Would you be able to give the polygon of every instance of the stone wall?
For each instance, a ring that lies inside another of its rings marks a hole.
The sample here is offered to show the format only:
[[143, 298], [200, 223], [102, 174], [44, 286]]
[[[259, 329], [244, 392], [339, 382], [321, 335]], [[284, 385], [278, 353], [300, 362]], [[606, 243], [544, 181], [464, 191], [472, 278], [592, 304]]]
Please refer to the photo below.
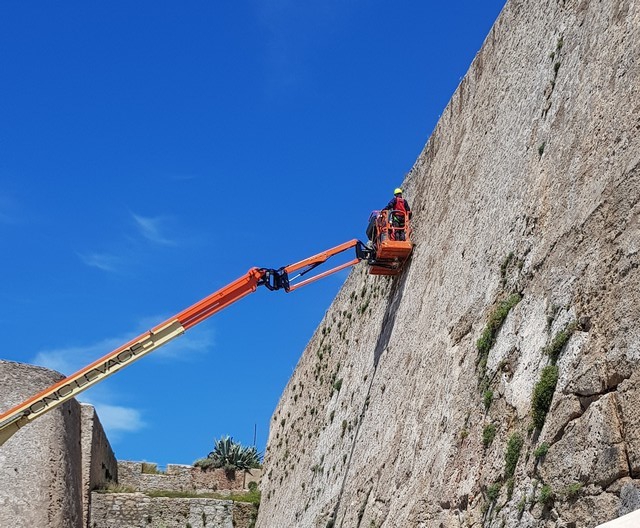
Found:
[[197, 467], [182, 465], [168, 464], [165, 473], [143, 473], [143, 462], [118, 461], [118, 484], [141, 492], [154, 491], [178, 491], [198, 493], [247, 489], [250, 482], [259, 482], [263, 470], [258, 469], [228, 473], [221, 469], [203, 471]]
[[83, 514], [87, 528], [91, 527], [90, 510], [91, 491], [104, 487], [111, 483], [118, 482], [118, 466], [115, 456], [93, 406], [81, 403], [81, 434], [82, 456], [83, 504]]
[[[593, 527], [637, 507], [640, 483], [640, 121], [640, 2], [631, 0], [590, 1], [584, 0], [509, 0], [402, 187], [412, 206], [415, 250], [402, 275], [394, 279], [368, 276], [362, 264], [352, 272], [306, 348], [275, 410], [269, 435], [258, 526], [324, 526], [389, 528], [466, 527]], [[551, 386], [551, 407], [541, 430], [532, 426], [532, 400], [543, 374], [557, 368], [558, 382]], [[521, 297], [491, 338], [491, 346], [481, 354], [477, 345], [501, 303], [517, 292]], [[566, 332], [555, 358], [548, 353]]]
[[[83, 520], [81, 431], [80, 406], [75, 400], [71, 400], [19, 430], [0, 449], [0, 526], [15, 528], [84, 528]], [[5, 411], [62, 378], [60, 374], [39, 367], [0, 360], [0, 410]]]
[[[117, 479], [117, 465], [113, 452], [93, 406], [79, 404], [73, 399], [18, 430], [0, 449], [0, 527], [23, 528], [89, 528], [90, 491]], [[39, 367], [0, 360], [0, 410], [5, 411], [63, 378], [61, 374]]]
[[255, 519], [255, 507], [250, 504], [233, 502], [229, 500], [198, 498], [181, 499], [160, 497], [153, 498], [140, 493], [101, 493], [93, 492], [92, 497], [92, 528], [138, 528], [142, 527], [153, 528], [249, 528]]
[[[197, 493], [216, 491], [220, 493], [246, 489], [250, 482], [259, 482], [261, 471], [237, 472], [231, 477], [222, 470], [205, 471], [189, 466], [169, 465], [165, 474], [144, 474], [140, 462], [117, 462], [103, 428], [93, 407], [70, 400], [19, 430], [0, 449], [0, 527], [23, 528], [89, 528], [139, 526], [171, 528], [185, 528], [187, 522], [194, 528], [250, 527], [256, 518], [256, 508], [250, 504], [210, 499], [185, 499], [151, 498], [140, 493], [117, 495], [91, 492], [115, 482], [141, 491], [177, 491]], [[43, 368], [0, 360], [0, 410], [5, 411], [63, 378], [60, 374]]]

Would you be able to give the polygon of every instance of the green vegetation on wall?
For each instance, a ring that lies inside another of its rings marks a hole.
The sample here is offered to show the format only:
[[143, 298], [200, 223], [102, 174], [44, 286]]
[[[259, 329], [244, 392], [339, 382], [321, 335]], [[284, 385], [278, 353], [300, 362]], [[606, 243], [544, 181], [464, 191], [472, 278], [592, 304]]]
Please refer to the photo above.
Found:
[[509, 438], [505, 455], [505, 478], [509, 479], [509, 478], [513, 477], [520, 455], [521, 450], [524, 443], [522, 436], [517, 433], [513, 433]]
[[577, 328], [577, 323], [574, 321], [568, 325], [562, 330], [555, 335], [552, 341], [548, 346], [544, 348], [543, 352], [548, 355], [552, 364], [555, 365], [559, 357], [562, 350], [567, 343], [574, 332]]
[[532, 418], [534, 427], [538, 429], [542, 429], [548, 412], [550, 407], [557, 383], [558, 377], [558, 367], [555, 365], [549, 365], [544, 368], [540, 379], [536, 384], [533, 391], [531, 404], [532, 412]]
[[482, 375], [484, 376], [487, 361], [490, 350], [494, 344], [498, 333], [509, 313], [511, 309], [517, 305], [521, 301], [522, 297], [519, 293], [514, 293], [507, 299], [503, 301], [490, 313], [486, 326], [476, 344], [477, 349], [479, 354], [478, 359], [478, 364]]
[[550, 486], [545, 484], [541, 487], [539, 498], [539, 502], [548, 507], [553, 501], [555, 497], [555, 493], [553, 491]]
[[495, 437], [496, 433], [496, 428], [494, 424], [489, 424], [484, 427], [483, 432], [483, 444], [486, 449], [493, 441]]
[[496, 482], [487, 488], [487, 498], [488, 498], [490, 502], [495, 502], [497, 499], [499, 495], [501, 488], [501, 484], [500, 482]]

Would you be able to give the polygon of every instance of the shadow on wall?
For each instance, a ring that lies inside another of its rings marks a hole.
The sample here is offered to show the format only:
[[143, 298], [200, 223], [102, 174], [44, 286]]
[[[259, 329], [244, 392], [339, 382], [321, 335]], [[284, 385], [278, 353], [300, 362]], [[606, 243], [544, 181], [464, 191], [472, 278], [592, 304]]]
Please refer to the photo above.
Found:
[[342, 501], [347, 480], [350, 473], [351, 462], [359, 438], [360, 430], [370, 397], [371, 391], [376, 375], [378, 364], [383, 352], [387, 349], [395, 322], [397, 309], [402, 299], [405, 290], [406, 280], [411, 263], [410, 259], [407, 266], [404, 270], [394, 281], [391, 288], [390, 295], [382, 322], [382, 327], [374, 351], [374, 369], [368, 385], [366, 396], [357, 421], [356, 428], [348, 458], [340, 490], [328, 523], [335, 525]]
[[395, 325], [396, 313], [404, 294], [406, 282], [409, 270], [411, 266], [411, 257], [410, 257], [404, 270], [397, 278], [392, 285], [390, 294], [390, 298], [387, 304], [381, 327], [381, 331], [378, 337], [374, 351], [374, 368], [376, 370], [381, 356], [388, 346], [390, 341], [391, 334]]

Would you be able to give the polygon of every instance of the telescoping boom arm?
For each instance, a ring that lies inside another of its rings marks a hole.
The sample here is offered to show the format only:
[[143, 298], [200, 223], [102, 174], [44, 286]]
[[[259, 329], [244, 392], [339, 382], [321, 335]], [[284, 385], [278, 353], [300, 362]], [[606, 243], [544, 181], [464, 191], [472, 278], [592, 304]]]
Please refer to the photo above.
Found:
[[[185, 331], [256, 290], [258, 286], [264, 285], [270, 290], [282, 289], [289, 292], [348, 267], [355, 265], [361, 260], [371, 258], [368, 249], [360, 242], [354, 239], [296, 263], [278, 269], [252, 268], [244, 275], [169, 319], [116, 349], [73, 374], [54, 384], [0, 415], [0, 446], [19, 429], [49, 411], [184, 333]], [[308, 273], [334, 256], [352, 248], [356, 249], [356, 258], [317, 275], [301, 280]]]

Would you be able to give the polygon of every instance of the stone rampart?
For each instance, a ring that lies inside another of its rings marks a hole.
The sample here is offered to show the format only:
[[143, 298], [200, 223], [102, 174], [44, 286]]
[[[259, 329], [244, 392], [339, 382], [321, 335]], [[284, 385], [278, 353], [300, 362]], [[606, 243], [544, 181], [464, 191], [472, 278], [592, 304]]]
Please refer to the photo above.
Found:
[[192, 528], [249, 528], [255, 520], [256, 510], [252, 504], [205, 498], [180, 498], [150, 497], [140, 493], [94, 493], [92, 495], [92, 528], [138, 528], [142, 527], [153, 528], [184, 528], [188, 525]]
[[118, 465], [114, 454], [94, 407], [86, 404], [81, 404], [81, 442], [82, 450], [83, 514], [85, 521], [85, 526], [91, 526], [90, 507], [91, 491], [104, 487], [112, 482], [117, 482], [118, 472]]
[[139, 492], [158, 491], [175, 491], [201, 493], [217, 491], [240, 490], [247, 489], [250, 482], [259, 482], [262, 472], [259, 468], [249, 471], [237, 471], [231, 474], [222, 469], [203, 471], [197, 467], [184, 465], [168, 464], [165, 473], [153, 473], [143, 472], [144, 462], [118, 461], [118, 483], [122, 486], [132, 488]]
[[[117, 479], [117, 465], [113, 452], [94, 408], [88, 405], [81, 405], [75, 400], [70, 400], [19, 430], [0, 449], [0, 527], [23, 528], [82, 528], [90, 526], [90, 491]], [[0, 411], [5, 411], [61, 379], [62, 374], [39, 367], [0, 360]]]
[[[83, 528], [82, 487], [82, 468], [80, 406], [75, 400], [71, 400], [19, 430], [0, 449], [0, 526], [15, 528]], [[5, 411], [62, 378], [60, 374], [43, 368], [0, 360], [0, 410]]]

